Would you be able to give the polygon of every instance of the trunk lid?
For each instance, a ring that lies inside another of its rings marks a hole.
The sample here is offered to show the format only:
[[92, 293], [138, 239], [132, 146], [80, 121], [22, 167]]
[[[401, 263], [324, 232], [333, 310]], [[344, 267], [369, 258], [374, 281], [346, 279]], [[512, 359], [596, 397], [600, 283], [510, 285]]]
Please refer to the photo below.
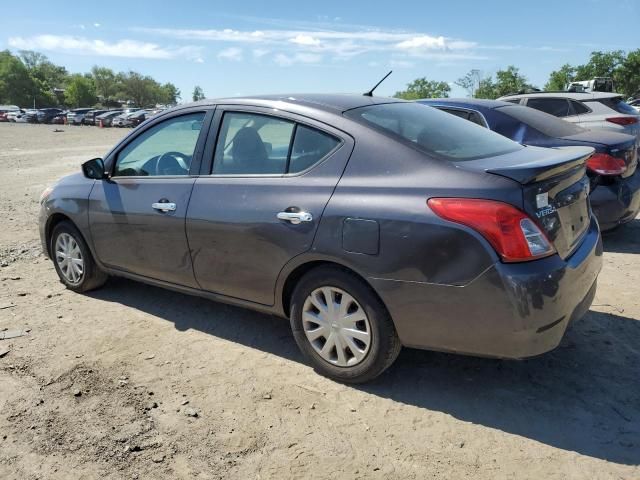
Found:
[[573, 140], [585, 143], [590, 143], [597, 147], [605, 149], [606, 154], [623, 159], [627, 167], [626, 171], [620, 176], [624, 178], [632, 176], [637, 168], [638, 158], [638, 152], [636, 146], [636, 137], [631, 135], [603, 130], [590, 130], [575, 135], [567, 136], [562, 138], [569, 141]]
[[518, 206], [529, 214], [545, 233], [563, 259], [568, 257], [577, 248], [589, 226], [591, 213], [588, 199], [589, 189], [589, 180], [586, 174], [586, 162], [595, 150], [590, 147], [569, 147], [551, 148], [527, 147], [523, 150], [496, 157], [457, 163], [457, 167], [506, 177], [520, 184], [522, 189], [522, 205]]

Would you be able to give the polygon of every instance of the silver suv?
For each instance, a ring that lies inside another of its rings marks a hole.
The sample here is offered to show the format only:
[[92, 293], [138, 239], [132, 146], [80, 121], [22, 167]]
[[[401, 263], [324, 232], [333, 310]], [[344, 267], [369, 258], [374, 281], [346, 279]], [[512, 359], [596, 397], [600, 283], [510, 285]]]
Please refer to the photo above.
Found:
[[536, 92], [538, 93], [517, 94], [504, 96], [498, 99], [509, 102], [528, 106], [556, 116], [587, 129], [605, 129], [634, 135], [639, 139], [637, 143], [640, 147], [640, 113], [623, 101], [623, 97], [618, 93], [598, 92]]

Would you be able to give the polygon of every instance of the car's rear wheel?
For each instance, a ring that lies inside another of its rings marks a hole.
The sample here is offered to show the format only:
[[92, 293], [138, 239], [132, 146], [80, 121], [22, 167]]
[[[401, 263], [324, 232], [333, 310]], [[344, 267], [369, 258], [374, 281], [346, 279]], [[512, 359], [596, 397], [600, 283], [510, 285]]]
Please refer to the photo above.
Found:
[[50, 247], [51, 256], [57, 273], [62, 283], [71, 290], [78, 292], [84, 292], [101, 287], [106, 281], [108, 277], [96, 264], [91, 253], [82, 236], [74, 225], [65, 221], [57, 224], [52, 231]]
[[369, 286], [354, 274], [336, 267], [319, 267], [304, 275], [294, 290], [291, 301], [290, 318], [293, 333], [297, 344], [315, 369], [322, 374], [339, 381], [351, 383], [361, 383], [374, 379], [393, 363], [400, 351], [401, 345], [391, 319], [385, 307]]

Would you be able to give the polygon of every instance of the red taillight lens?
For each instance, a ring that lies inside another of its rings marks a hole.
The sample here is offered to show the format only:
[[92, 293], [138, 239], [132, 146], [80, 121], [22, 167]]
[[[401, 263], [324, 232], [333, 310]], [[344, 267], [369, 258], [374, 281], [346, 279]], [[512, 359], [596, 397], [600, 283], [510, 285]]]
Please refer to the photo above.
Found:
[[607, 176], [613, 176], [620, 175], [626, 171], [627, 167], [624, 160], [604, 153], [597, 153], [592, 155], [587, 162], [587, 168], [592, 171], [600, 175]]
[[452, 198], [430, 198], [427, 203], [430, 207], [440, 218], [465, 225], [479, 232], [493, 247], [505, 262], [518, 262], [531, 260], [551, 255], [555, 250], [544, 234], [527, 214], [508, 204], [498, 201], [478, 199]]
[[636, 117], [609, 117], [611, 118], [606, 118], [606, 121], [620, 125], [624, 126], [626, 125], [630, 125], [638, 123], [638, 118]]

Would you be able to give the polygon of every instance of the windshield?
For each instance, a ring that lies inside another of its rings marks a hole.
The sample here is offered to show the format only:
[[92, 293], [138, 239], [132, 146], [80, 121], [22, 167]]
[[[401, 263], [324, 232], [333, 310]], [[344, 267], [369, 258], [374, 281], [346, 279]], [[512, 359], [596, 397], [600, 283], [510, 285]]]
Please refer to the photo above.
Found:
[[378, 130], [390, 137], [416, 148], [425, 153], [449, 160], [456, 161], [470, 160], [509, 153], [524, 147], [502, 136], [476, 124], [430, 107], [414, 103], [393, 103], [375, 105], [357, 108], [345, 112], [345, 116]]
[[578, 134], [587, 131], [567, 121], [558, 118], [554, 116], [530, 107], [514, 105], [510, 105], [495, 109], [537, 130], [545, 135], [556, 138], [569, 136]]

